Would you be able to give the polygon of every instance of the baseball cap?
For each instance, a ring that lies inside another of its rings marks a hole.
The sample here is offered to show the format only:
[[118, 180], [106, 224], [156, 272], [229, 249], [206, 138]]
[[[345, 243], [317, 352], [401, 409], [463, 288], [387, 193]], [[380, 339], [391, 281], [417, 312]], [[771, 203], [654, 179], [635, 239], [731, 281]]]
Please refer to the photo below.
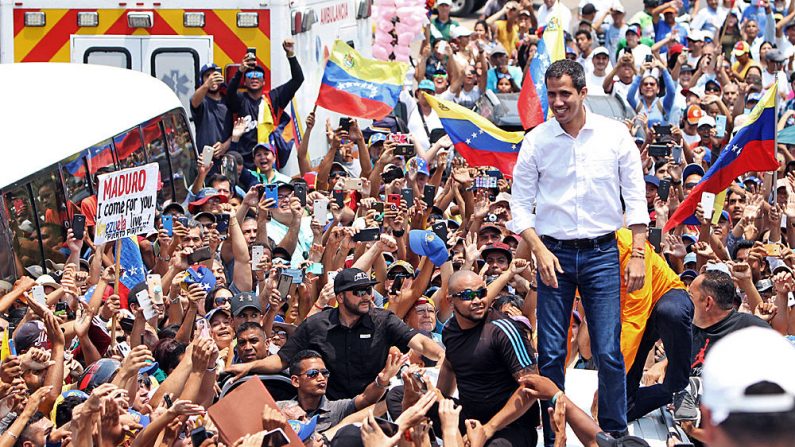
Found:
[[[750, 327], [731, 333], [718, 341], [706, 356], [702, 376], [704, 387], [701, 403], [711, 410], [712, 422], [717, 425], [723, 422], [733, 413], [775, 413], [792, 411], [795, 406], [795, 377], [792, 373], [795, 369], [795, 348], [787, 340], [772, 329], [756, 327]], [[746, 390], [751, 386], [762, 382], [769, 382], [777, 385], [783, 389], [783, 393], [759, 395], [747, 395]], [[743, 353], [742, 361], [738, 361], [738, 353]]]
[[666, 8], [660, 13], [664, 14], [668, 13], [677, 14], [678, 12], [675, 7], [670, 6]]
[[43, 286], [49, 286], [59, 288], [60, 286], [55, 280], [53, 277], [48, 274], [44, 274], [35, 279], [36, 284]]
[[225, 308], [219, 307], [218, 307], [211, 309], [205, 316], [205, 318], [208, 322], [211, 321], [214, 316], [219, 313], [224, 313], [228, 316], [230, 317], [232, 316], [230, 312]]
[[449, 256], [448, 250], [445, 242], [432, 231], [424, 230], [411, 230], [409, 233], [409, 245], [411, 249], [415, 254], [428, 257], [434, 265], [438, 267], [448, 260]]
[[334, 293], [337, 294], [350, 290], [373, 285], [377, 283], [377, 281], [371, 279], [367, 273], [357, 268], [347, 268], [340, 271], [335, 278], [334, 283]]
[[761, 100], [763, 95], [760, 93], [755, 92], [747, 95], [746, 99], [746, 103], [751, 102], [757, 102]]
[[742, 41], [738, 41], [734, 46], [734, 48], [732, 51], [732, 55], [737, 56], [751, 52], [750, 51], [750, 46], [745, 42], [741, 40]]
[[427, 161], [421, 157], [415, 156], [407, 161], [407, 167], [410, 169], [415, 167], [418, 174], [424, 174], [430, 177], [430, 174]]
[[438, 0], [435, 2], [435, 6], [446, 5], [450, 6], [452, 5], [452, 1], [450, 0]]
[[502, 242], [497, 242], [490, 245], [485, 246], [482, 250], [481, 255], [484, 260], [487, 257], [488, 253], [495, 252], [501, 252], [506, 255], [509, 261], [513, 260], [512, 259], [512, 253], [508, 245]]
[[685, 72], [692, 72], [694, 71], [694, 67], [688, 64], [683, 64], [680, 69], [680, 73]]
[[242, 292], [233, 296], [230, 302], [233, 316], [238, 317], [242, 312], [242, 311], [248, 308], [252, 308], [262, 313], [261, 305], [257, 296], [250, 292]]
[[644, 180], [646, 184], [651, 184], [659, 188], [659, 180], [656, 176], [650, 175], [644, 175]]
[[426, 90], [431, 92], [435, 92], [435, 86], [433, 82], [427, 79], [422, 79], [418, 84], [417, 90]]
[[595, 48], [592, 53], [592, 57], [594, 57], [601, 54], [609, 57], [609, 53], [607, 49], [602, 46], [598, 46], [600, 47]]
[[501, 44], [498, 43], [492, 47], [489, 53], [490, 56], [493, 56], [497, 54], [504, 54], [508, 55], [505, 49]]
[[371, 135], [368, 142], [368, 145], [373, 146], [371, 145], [377, 144], [377, 143], [386, 141], [387, 137], [384, 133], [376, 132]]
[[695, 270], [691, 269], [686, 269], [679, 275], [680, 279], [683, 279], [688, 278], [692, 279], [697, 278], [698, 274]]
[[697, 243], [697, 239], [694, 235], [690, 234], [683, 234], [681, 237], [684, 243], [690, 245]]
[[415, 272], [413, 266], [407, 262], [403, 260], [397, 260], [388, 266], [386, 270], [388, 273], [396, 268], [401, 268], [405, 270], [409, 274], [413, 276]]
[[686, 115], [686, 120], [689, 124], [693, 125], [697, 125], [699, 121], [704, 115], [704, 111], [700, 106], [696, 105], [692, 105], [688, 107]]
[[42, 321], [34, 320], [25, 323], [15, 331], [12, 338], [18, 352], [21, 353], [26, 351], [33, 347], [45, 347], [47, 338]]
[[216, 223], [216, 218], [214, 214], [207, 212], [198, 212], [194, 217], [194, 219], [198, 221], [201, 218], [205, 218], [210, 219], [212, 223]]
[[492, 203], [495, 204], [503, 202], [510, 204], [512, 197], [510, 193], [505, 192], [501, 192], [496, 195], [494, 202]]
[[190, 202], [188, 208], [191, 213], [196, 213], [199, 209], [202, 206], [209, 200], [212, 198], [217, 198], [222, 203], [228, 203], [228, 197], [224, 195], [218, 193], [216, 189], [209, 187], [205, 187], [207, 188], [202, 188], [196, 196], [196, 200]]
[[261, 142], [256, 144], [252, 150], [252, 155], [256, 154], [257, 151], [262, 150], [270, 151], [271, 152], [276, 153], [276, 151], [275, 147], [267, 143], [263, 143]]
[[288, 422], [300, 439], [303, 442], [310, 438], [310, 436], [314, 433], [316, 428], [319, 415], [315, 415], [309, 420], [305, 422], [300, 421], [296, 420], [289, 420]]
[[162, 211], [162, 214], [168, 214], [173, 211], [183, 215], [185, 214], [185, 210], [180, 203], [174, 202], [168, 203], [170, 204], [165, 205]]
[[729, 269], [728, 265], [722, 262], [717, 262], [713, 263], [710, 263], [706, 264], [706, 271], [717, 271], [722, 272], [730, 276], [731, 276], [731, 273]]
[[582, 7], [581, 11], [581, 15], [588, 15], [593, 14], [597, 11], [596, 10], [595, 6], [591, 3], [587, 3]]
[[688, 32], [687, 40], [696, 41], [704, 41], [704, 37], [703, 33], [699, 30], [692, 30], [689, 34]]
[[700, 164], [691, 163], [686, 166], [683, 170], [682, 177], [683, 179], [687, 179], [690, 175], [697, 174], [703, 177], [706, 174], [703, 168]]
[[692, 252], [685, 254], [684, 260], [684, 264], [695, 263], [697, 262], [697, 257], [696, 253]]
[[705, 82], [705, 90], [712, 86], [718, 90], [721, 91], [722, 89], [720, 84], [717, 80], [711, 79]]
[[772, 290], [774, 286], [774, 284], [772, 280], [765, 278], [767, 279], [762, 279], [756, 282], [755, 286], [758, 292], [760, 292], [760, 293]]
[[453, 28], [451, 32], [451, 37], [454, 38], [465, 37], [469, 36], [474, 32], [465, 26], [460, 25]]
[[625, 10], [623, 6], [620, 2], [615, 2], [611, 9], [612, 9], [613, 12], [621, 13], [625, 13]]
[[197, 82], [201, 82], [201, 80], [208, 71], [213, 71], [220, 68], [219, 66], [214, 63], [210, 63], [202, 66], [200, 70], [199, 80], [197, 80]]
[[765, 56], [766, 60], [771, 61], [778, 62], [782, 62], [786, 60], [785, 56], [781, 51], [776, 49], [772, 49], [767, 52]]
[[641, 36], [642, 34], [642, 29], [640, 25], [638, 24], [630, 24], [627, 29], [625, 33], [625, 34], [631, 32], [635, 33], [636, 35]]
[[708, 115], [704, 115], [699, 119], [697, 127], [705, 126], [716, 127], [716, 123], [714, 118]]

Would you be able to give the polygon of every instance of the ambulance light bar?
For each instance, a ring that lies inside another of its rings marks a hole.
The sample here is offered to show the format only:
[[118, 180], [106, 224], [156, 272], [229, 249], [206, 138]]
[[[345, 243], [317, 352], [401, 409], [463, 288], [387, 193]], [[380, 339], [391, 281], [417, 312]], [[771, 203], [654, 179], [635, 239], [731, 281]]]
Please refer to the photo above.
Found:
[[24, 25], [30, 27], [41, 27], [45, 26], [46, 22], [46, 17], [45, 12], [25, 12], [24, 17]]
[[153, 24], [153, 12], [128, 12], [127, 17], [128, 26], [131, 28], [152, 28]]
[[77, 25], [80, 27], [97, 27], [99, 19], [98, 18], [98, 12], [78, 12], [77, 19]]
[[183, 16], [183, 22], [185, 27], [194, 27], [203, 28], [205, 25], [205, 14], [202, 12], [185, 12]]
[[258, 27], [258, 14], [255, 12], [237, 12], [237, 26], [240, 28], [254, 28]]

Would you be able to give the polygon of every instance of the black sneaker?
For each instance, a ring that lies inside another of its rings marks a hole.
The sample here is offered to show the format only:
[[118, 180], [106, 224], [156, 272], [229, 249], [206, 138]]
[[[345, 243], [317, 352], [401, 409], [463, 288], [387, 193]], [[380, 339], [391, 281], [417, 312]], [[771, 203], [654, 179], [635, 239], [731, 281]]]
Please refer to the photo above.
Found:
[[674, 394], [673, 403], [674, 409], [673, 416], [675, 421], [694, 421], [698, 419], [698, 410], [695, 399], [688, 388]]

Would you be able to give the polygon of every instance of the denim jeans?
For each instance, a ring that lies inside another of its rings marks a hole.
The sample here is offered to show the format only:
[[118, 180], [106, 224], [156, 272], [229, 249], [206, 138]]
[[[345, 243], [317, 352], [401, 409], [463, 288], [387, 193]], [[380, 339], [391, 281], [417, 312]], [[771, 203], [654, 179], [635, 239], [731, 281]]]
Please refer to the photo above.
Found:
[[[655, 305], [647, 322], [634, 363], [631, 367], [627, 376], [627, 392], [628, 412], [627, 419], [631, 421], [642, 417], [655, 409], [672, 402], [673, 394], [685, 388], [689, 384], [690, 361], [692, 338], [692, 323], [694, 306], [686, 290], [680, 289], [672, 289], [665, 293]], [[662, 340], [668, 362], [663, 383], [645, 387], [639, 387], [647, 356], [658, 338]]]
[[[538, 304], [537, 309], [539, 366], [540, 374], [552, 380], [560, 389], [564, 389], [564, 370], [567, 353], [567, 340], [575, 293], [577, 289], [582, 300], [591, 341], [592, 354], [598, 369], [598, 423], [604, 432], [621, 432], [627, 430], [626, 413], [626, 382], [624, 362], [620, 347], [621, 322], [620, 317], [620, 265], [617, 244], [614, 239], [580, 249], [564, 247], [562, 243], [544, 239], [545, 245], [558, 259], [564, 273], [557, 273], [558, 288], [547, 287], [538, 277]], [[545, 443], [551, 442], [546, 429], [548, 403], [545, 403], [542, 414], [545, 418]]]

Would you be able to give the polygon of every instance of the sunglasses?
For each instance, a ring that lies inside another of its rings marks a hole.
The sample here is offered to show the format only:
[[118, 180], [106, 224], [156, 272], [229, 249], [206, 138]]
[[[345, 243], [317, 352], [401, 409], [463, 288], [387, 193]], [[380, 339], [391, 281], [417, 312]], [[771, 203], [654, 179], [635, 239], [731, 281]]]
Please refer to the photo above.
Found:
[[475, 290], [470, 289], [466, 289], [458, 293], [452, 294], [452, 296], [459, 299], [463, 301], [470, 301], [476, 298], [482, 299], [486, 297], [487, 291], [486, 287], [482, 287]]
[[369, 286], [365, 288], [351, 290], [350, 292], [354, 295], [358, 297], [362, 297], [366, 296], [371, 295], [373, 290], [372, 286]]
[[699, 183], [695, 183], [689, 182], [691, 183], [686, 183], [685, 182], [684, 187], [690, 189], [695, 187]]
[[302, 374], [311, 379], [313, 379], [317, 377], [321, 374], [325, 377], [327, 378], [331, 375], [329, 370], [324, 368], [325, 369], [310, 369], [303, 373]]
[[257, 78], [260, 79], [264, 77], [263, 74], [263, 73], [256, 71], [254, 72], [250, 72], [246, 73], [246, 78], [249, 79]]
[[496, 75], [497, 79], [512, 79], [511, 75], [506, 73], [497, 73]]
[[286, 331], [274, 331], [274, 337], [277, 337], [286, 338], [287, 334]]
[[230, 302], [230, 298], [224, 297], [216, 297], [214, 300], [216, 307], [217, 307]]
[[406, 278], [410, 276], [406, 273], [400, 272], [395, 272], [387, 274], [387, 279], [390, 280], [395, 280], [399, 277], [401, 277]]

